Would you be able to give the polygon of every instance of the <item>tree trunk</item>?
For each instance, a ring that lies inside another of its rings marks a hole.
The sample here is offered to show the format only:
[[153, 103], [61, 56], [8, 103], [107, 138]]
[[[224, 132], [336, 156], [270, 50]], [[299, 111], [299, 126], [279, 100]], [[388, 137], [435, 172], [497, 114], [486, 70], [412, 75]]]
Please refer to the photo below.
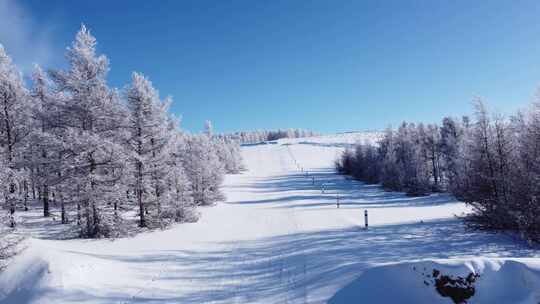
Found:
[[59, 190], [58, 189], [58, 193], [61, 205], [61, 222], [62, 224], [66, 224], [68, 223], [67, 212], [66, 214], [65, 203], [64, 198], [61, 191]]
[[86, 200], [85, 205], [85, 210], [86, 224], [87, 234], [89, 234], [91, 230], [90, 213], [89, 206], [89, 202], [90, 201]]
[[81, 224], [81, 208], [80, 203], [77, 203], [77, 225], [80, 226]]
[[96, 236], [99, 232], [99, 222], [98, 211], [94, 202], [93, 204], [92, 202], [93, 223], [93, 225], [92, 236]]
[[32, 197], [34, 201], [36, 198], [36, 192], [34, 178], [32, 178], [31, 186], [32, 188]]
[[63, 224], [67, 224], [67, 219], [65, 207], [65, 204], [62, 198], [61, 205], [61, 223]]
[[6, 130], [6, 137], [8, 152], [8, 162], [10, 166], [12, 164], [13, 152], [12, 150], [13, 148], [11, 129], [11, 124], [10, 117], [8, 109], [8, 99], [7, 92], [5, 92], [4, 95], [4, 108], [3, 106], [4, 114], [4, 122]]
[[48, 217], [50, 216], [49, 205], [49, 192], [48, 187], [49, 186], [45, 185], [43, 187], [43, 193], [42, 197], [43, 201], [43, 207], [44, 217]]
[[15, 219], [14, 215], [16, 206], [15, 205], [15, 197], [14, 199], [15, 191], [15, 184], [11, 183], [10, 186], [9, 193], [8, 197], [10, 201], [10, 227], [13, 228], [15, 227]]
[[136, 189], [137, 194], [137, 198], [139, 206], [139, 213], [140, 219], [139, 226], [142, 227], [146, 227], [145, 213], [146, 209], [143, 202], [142, 194], [142, 165], [139, 161], [137, 164], [137, 191]]
[[23, 183], [24, 191], [24, 211], [28, 211], [28, 205], [27, 205], [29, 194], [28, 184], [27, 180], [24, 180], [24, 185]]

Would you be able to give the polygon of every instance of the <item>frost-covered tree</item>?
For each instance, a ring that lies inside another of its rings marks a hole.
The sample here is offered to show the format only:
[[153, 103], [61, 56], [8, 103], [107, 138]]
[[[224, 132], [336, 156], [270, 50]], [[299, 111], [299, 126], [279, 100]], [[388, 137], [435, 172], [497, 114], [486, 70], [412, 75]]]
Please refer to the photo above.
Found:
[[461, 172], [459, 171], [461, 149], [463, 149], [463, 128], [456, 120], [450, 117], [445, 117], [442, 122], [440, 129], [439, 151], [440, 151], [442, 160], [441, 171], [441, 179], [443, 184], [443, 188], [456, 187], [460, 187], [457, 183]]
[[28, 210], [30, 198], [42, 200], [44, 216], [54, 215], [60, 210], [62, 224], [78, 224], [81, 237], [108, 237], [122, 234], [132, 218], [131, 211], [137, 207], [139, 227], [162, 226], [171, 222], [195, 221], [198, 217], [195, 206], [210, 205], [224, 198], [220, 186], [226, 173], [238, 173], [243, 169], [239, 140], [264, 140], [307, 134], [296, 130], [263, 131], [255, 133], [244, 133], [234, 136], [214, 134], [211, 123], [207, 121], [203, 135], [187, 135], [180, 131], [179, 123], [167, 112], [171, 99], [161, 100], [156, 90], [144, 76], [134, 73], [130, 84], [122, 95], [107, 85], [108, 61], [104, 55], [97, 55], [96, 40], [83, 25], [66, 53], [67, 68], [45, 72], [37, 65], [32, 75], [31, 89], [27, 90], [21, 75], [0, 46], [0, 202], [7, 211], [0, 214], [1, 221], [15, 227], [14, 214], [20, 203]]
[[204, 126], [204, 132], [207, 136], [212, 137], [214, 135], [213, 126], [212, 122], [210, 120], [206, 120]]
[[481, 100], [475, 100], [475, 116], [470, 120], [466, 115], [461, 121], [451, 118], [443, 118], [442, 126], [404, 123], [395, 131], [389, 128], [379, 143], [376, 150], [368, 145], [358, 145], [354, 152], [346, 150], [336, 162], [336, 168], [340, 173], [349, 174], [356, 178], [367, 182], [370, 178], [369, 170], [375, 170], [375, 177], [387, 190], [404, 191], [412, 195], [422, 195], [437, 191], [449, 191], [457, 198], [469, 204], [473, 211], [466, 219], [472, 226], [500, 230], [509, 230], [518, 231], [525, 239], [540, 241], [540, 219], [538, 221], [540, 189], [539, 183], [540, 177], [540, 108], [539, 103], [534, 103], [528, 111], [519, 113], [509, 119], [499, 115], [491, 116]]
[[382, 185], [387, 189], [392, 189], [398, 191], [402, 190], [401, 177], [401, 173], [397, 165], [396, 155], [394, 154], [396, 148], [394, 131], [392, 129], [388, 128], [385, 133], [379, 144], [379, 150], [381, 165], [380, 180]]
[[1, 185], [1, 192], [6, 206], [9, 210], [11, 217], [11, 221], [10, 225], [14, 226], [13, 214], [15, 213], [17, 203], [20, 201], [19, 193], [26, 179], [26, 172], [23, 168], [23, 157], [27, 142], [28, 136], [31, 130], [30, 117], [31, 106], [28, 92], [25, 87], [21, 75], [14, 65], [2, 46], [0, 44], [0, 159], [3, 169], [3, 181]]
[[512, 120], [510, 126], [516, 136], [515, 146], [515, 161], [510, 168], [512, 173], [509, 179], [511, 192], [511, 200], [513, 204], [513, 210], [510, 211], [511, 217], [515, 222], [519, 231], [526, 237], [540, 242], [540, 220], [538, 216], [540, 213], [540, 205], [538, 199], [540, 195], [540, 153], [540, 102], [537, 101], [531, 105], [530, 109], [524, 113], [518, 113]]
[[227, 173], [237, 174], [241, 172], [244, 168], [240, 145], [239, 145], [237, 141], [231, 140], [225, 140], [225, 144], [227, 148], [228, 152], [228, 158], [225, 164], [225, 169]]
[[[170, 188], [167, 183], [168, 175], [171, 170], [170, 165], [174, 146], [174, 131], [169, 128], [167, 111], [170, 104], [170, 99], [162, 101], [150, 81], [140, 74], [133, 73], [131, 85], [126, 90], [126, 97], [130, 111], [130, 115], [128, 149], [133, 152], [130, 161], [133, 179], [132, 185], [134, 186], [139, 213], [139, 224], [142, 228], [147, 226], [146, 214], [151, 214], [157, 221], [161, 222], [163, 206], [169, 195]], [[174, 181], [184, 178], [181, 168], [173, 168]], [[153, 212], [148, 212], [151, 207]]]
[[278, 129], [280, 130], [260, 130], [247, 132], [245, 131], [228, 134], [221, 134], [220, 136], [237, 141], [241, 144], [251, 144], [266, 141], [271, 141], [276, 140], [282, 138], [290, 138], [309, 137], [319, 135], [312, 131], [300, 129], [290, 129], [284, 130]]
[[510, 197], [512, 196], [511, 183], [512, 172], [517, 166], [513, 152], [515, 146], [509, 126], [500, 116], [492, 120], [482, 102], [478, 100], [475, 104], [476, 114], [476, 120], [466, 141], [466, 148], [462, 157], [464, 165], [461, 169], [463, 173], [460, 184], [464, 185], [455, 191], [456, 196], [472, 205], [478, 218], [492, 226], [500, 228], [511, 228], [514, 222], [510, 217], [513, 201]]
[[30, 132], [30, 127], [29, 123], [31, 106], [28, 92], [24, 86], [21, 74], [17, 70], [1, 45], [0, 46], [0, 108], [0, 144], [2, 148], [2, 156], [10, 163], [14, 165], [19, 159], [22, 147], [24, 147], [24, 141]]
[[439, 129], [438, 125], [430, 124], [425, 127], [421, 124], [418, 127], [418, 133], [420, 144], [420, 148], [419, 146], [421, 157], [423, 162], [427, 162], [426, 169], [427, 169], [428, 179], [427, 183], [431, 185], [433, 191], [440, 191], [442, 186], [441, 167], [441, 159], [440, 142], [441, 142]]
[[192, 185], [192, 194], [194, 202], [197, 206], [204, 205], [211, 205], [218, 201], [223, 200], [224, 196], [220, 189], [221, 184], [224, 176], [224, 166], [220, 161], [212, 141], [207, 135], [195, 135], [188, 138], [186, 142], [186, 154], [184, 158], [184, 167]]
[[198, 214], [195, 209], [195, 204], [193, 199], [192, 186], [191, 182], [184, 167], [186, 148], [186, 138], [179, 130], [178, 124], [173, 120], [170, 121], [170, 129], [175, 131], [174, 136], [171, 143], [174, 147], [170, 158], [169, 165], [170, 170], [168, 175], [169, 193], [168, 203], [164, 209], [164, 217], [179, 222], [195, 222], [198, 218]]
[[236, 141], [225, 138], [213, 137], [215, 138], [211, 138], [214, 146], [214, 149], [219, 159], [223, 166], [225, 173], [236, 174], [240, 172], [243, 168], [242, 161], [239, 144]]
[[50, 73], [56, 89], [64, 98], [58, 106], [57, 120], [48, 131], [61, 140], [63, 148], [58, 157], [61, 159], [60, 180], [65, 189], [64, 197], [71, 199], [79, 204], [82, 235], [91, 237], [111, 235], [115, 220], [109, 204], [118, 193], [119, 183], [122, 179], [126, 155], [121, 143], [123, 134], [122, 129], [125, 124], [125, 110], [120, 102], [118, 94], [107, 86], [106, 77], [108, 70], [108, 61], [105, 55], [96, 55], [96, 41], [83, 24], [66, 56], [70, 67], [66, 70], [55, 70]]
[[[43, 204], [43, 212], [46, 217], [50, 215], [49, 201], [52, 188], [54, 184], [59, 184], [59, 173], [61, 169], [59, 165], [60, 158], [60, 152], [62, 149], [62, 139], [49, 132], [60, 119], [57, 105], [63, 101], [63, 95], [52, 92], [50, 80], [40, 67], [36, 66], [32, 75], [32, 85], [31, 94], [33, 105], [31, 114], [33, 127], [30, 137], [26, 153], [26, 165], [30, 172], [30, 180], [32, 191], [32, 197], [36, 199], [36, 191]], [[65, 212], [62, 212], [62, 224], [67, 221]]]

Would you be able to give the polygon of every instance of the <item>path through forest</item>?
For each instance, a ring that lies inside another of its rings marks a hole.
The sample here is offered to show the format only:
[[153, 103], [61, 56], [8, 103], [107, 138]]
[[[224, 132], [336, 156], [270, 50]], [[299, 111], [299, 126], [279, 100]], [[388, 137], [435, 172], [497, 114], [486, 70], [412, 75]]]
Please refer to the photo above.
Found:
[[[115, 240], [60, 240], [37, 238], [29, 240], [29, 249], [0, 276], [1, 303], [325, 303], [338, 291], [369, 268], [390, 263], [431, 259], [462, 259], [484, 257], [528, 257], [534, 255], [533, 251], [504, 236], [466, 231], [455, 215], [467, 211], [465, 206], [448, 195], [440, 194], [412, 199], [400, 193], [383, 192], [378, 186], [364, 185], [335, 174], [332, 168], [333, 161], [343, 148], [342, 144], [303, 142], [299, 140], [281, 140], [274, 144], [255, 145], [243, 148], [244, 161], [248, 170], [242, 174], [228, 176], [224, 186], [228, 201], [202, 210], [202, 218], [198, 223], [178, 225], [168, 230], [141, 234], [135, 237]], [[364, 230], [363, 210], [369, 211], [370, 229]], [[336, 205], [336, 194], [340, 196], [340, 209]]]

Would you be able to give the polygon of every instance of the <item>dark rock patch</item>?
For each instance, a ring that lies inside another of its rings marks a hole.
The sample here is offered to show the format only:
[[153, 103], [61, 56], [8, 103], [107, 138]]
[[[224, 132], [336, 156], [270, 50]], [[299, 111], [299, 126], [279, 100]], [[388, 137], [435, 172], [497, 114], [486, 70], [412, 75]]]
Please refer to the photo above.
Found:
[[[426, 279], [422, 282], [427, 286], [434, 286], [436, 291], [443, 297], [449, 297], [456, 304], [465, 304], [475, 293], [475, 284], [480, 275], [471, 272], [466, 277], [447, 275], [442, 274], [438, 269], [433, 269], [432, 273], [422, 272], [422, 274]], [[416, 271], [416, 267], [412, 269]]]

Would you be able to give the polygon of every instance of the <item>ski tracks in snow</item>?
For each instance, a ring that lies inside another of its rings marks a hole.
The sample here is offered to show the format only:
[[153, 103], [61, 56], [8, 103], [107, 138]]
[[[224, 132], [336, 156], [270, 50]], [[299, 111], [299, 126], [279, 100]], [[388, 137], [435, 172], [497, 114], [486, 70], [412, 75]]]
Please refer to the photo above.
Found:
[[[294, 297], [286, 303], [296, 303], [296, 299], [302, 303], [308, 303], [307, 280], [307, 257], [304, 247], [298, 248], [298, 257], [301, 259], [302, 263], [291, 263], [288, 268], [292, 270], [290, 276], [290, 283], [287, 289], [287, 295]], [[291, 216], [292, 230], [288, 235], [300, 235], [301, 228], [297, 219], [295, 207], [291, 208]], [[291, 167], [295, 168], [296, 172], [303, 171], [301, 166], [292, 152], [289, 145], [286, 146], [291, 161], [293, 166], [286, 166], [289, 168], [281, 168], [286, 170]], [[294, 261], [294, 259], [292, 258], [286, 260]], [[300, 292], [299, 296], [296, 292]], [[299, 268], [298, 265], [302, 265]]]

